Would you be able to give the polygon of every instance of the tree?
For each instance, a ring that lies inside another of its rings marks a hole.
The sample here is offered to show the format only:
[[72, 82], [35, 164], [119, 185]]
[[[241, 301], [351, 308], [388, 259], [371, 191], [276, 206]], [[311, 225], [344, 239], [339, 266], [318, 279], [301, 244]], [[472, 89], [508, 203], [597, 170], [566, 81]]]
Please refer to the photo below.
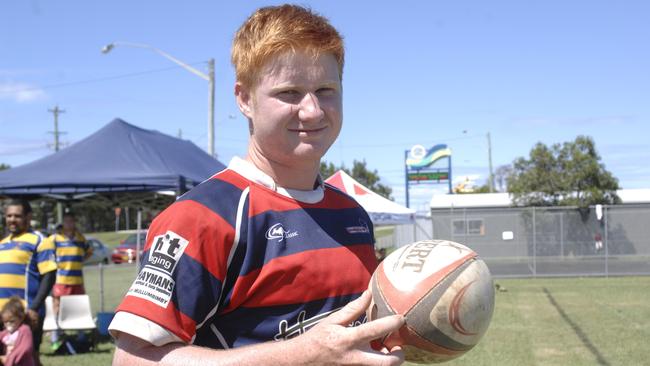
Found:
[[537, 143], [531, 151], [528, 159], [520, 157], [513, 162], [512, 171], [507, 180], [508, 191], [512, 194], [515, 203], [531, 206], [541, 206], [564, 205], [583, 207], [596, 204], [611, 204], [621, 202], [615, 192], [619, 188], [618, 181], [600, 162], [601, 158], [597, 153], [593, 139], [587, 136], [578, 136], [575, 141], [552, 145], [550, 148], [542, 143]]
[[0, 171], [3, 170], [10, 169], [10, 165], [4, 164], [5, 163], [0, 163]]
[[392, 199], [391, 195], [392, 191], [390, 187], [380, 184], [380, 178], [376, 170], [372, 171], [368, 170], [365, 159], [361, 162], [354, 160], [352, 170], [348, 170], [343, 164], [339, 168], [332, 163], [321, 162], [320, 171], [321, 176], [325, 179], [331, 176], [339, 170], [342, 170], [351, 176], [356, 180], [374, 192], [388, 199]]
[[500, 165], [496, 170], [494, 176], [495, 183], [495, 187], [498, 192], [507, 192], [507, 181], [508, 177], [512, 174], [513, 170], [512, 165]]
[[[474, 191], [470, 192], [476, 194], [479, 193], [490, 193], [490, 191], [488, 183], [484, 183], [486, 184], [479, 186], [472, 190]], [[464, 194], [461, 192], [459, 192], [459, 194]]]

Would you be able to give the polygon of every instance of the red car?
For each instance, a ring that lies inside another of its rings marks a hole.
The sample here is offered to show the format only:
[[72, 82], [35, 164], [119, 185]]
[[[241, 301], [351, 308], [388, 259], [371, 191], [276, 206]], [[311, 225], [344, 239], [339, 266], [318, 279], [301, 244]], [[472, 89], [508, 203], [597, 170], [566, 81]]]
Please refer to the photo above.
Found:
[[[121, 243], [121, 244], [114, 248], [111, 256], [111, 260], [116, 264], [125, 263], [132, 263], [136, 261], [137, 234], [135, 233], [130, 235], [125, 239]], [[143, 249], [145, 245], [146, 235], [146, 230], [139, 233], [140, 237], [140, 255], [142, 255]]]

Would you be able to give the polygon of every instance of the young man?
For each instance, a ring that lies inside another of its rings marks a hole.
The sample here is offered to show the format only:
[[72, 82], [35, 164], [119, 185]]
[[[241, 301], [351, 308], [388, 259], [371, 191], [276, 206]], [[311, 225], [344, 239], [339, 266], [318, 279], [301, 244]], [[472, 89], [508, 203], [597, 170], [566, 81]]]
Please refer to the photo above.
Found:
[[32, 212], [29, 202], [21, 200], [11, 200], [5, 208], [5, 221], [10, 234], [0, 241], [0, 304], [2, 308], [12, 295], [17, 295], [25, 301], [27, 310], [27, 316], [33, 324], [34, 356], [36, 364], [40, 365], [38, 350], [42, 339], [42, 330], [44, 315], [44, 302], [54, 283], [56, 271], [55, 251], [52, 243], [44, 240], [40, 233], [33, 231], [30, 227]]
[[[61, 296], [85, 294], [83, 278], [83, 261], [92, 255], [92, 248], [88, 246], [85, 237], [76, 229], [76, 218], [72, 212], [68, 212], [63, 214], [63, 222], [60, 230], [46, 239], [54, 246], [57, 260], [57, 268], [56, 281], [52, 290], [54, 314], [58, 314], [59, 310]], [[52, 348], [57, 349], [60, 345], [59, 340], [60, 332], [54, 331], [52, 334]]]
[[395, 316], [364, 323], [371, 296], [365, 291], [376, 264], [372, 223], [364, 210], [348, 196], [322, 182], [319, 176], [320, 159], [338, 136], [342, 122], [342, 74], [344, 54], [341, 36], [325, 19], [302, 7], [285, 5], [259, 9], [242, 25], [233, 42], [232, 58], [237, 78], [235, 93], [240, 110], [248, 118], [250, 134], [246, 160], [235, 158], [228, 167], [183, 196], [156, 218], [149, 229], [142, 269], [118, 309], [110, 328], [117, 341], [114, 365], [196, 365], [208, 363], [223, 365], [328, 365], [341, 364], [398, 365], [404, 360], [400, 349], [374, 351], [369, 341], [380, 338], [403, 325], [403, 317]]

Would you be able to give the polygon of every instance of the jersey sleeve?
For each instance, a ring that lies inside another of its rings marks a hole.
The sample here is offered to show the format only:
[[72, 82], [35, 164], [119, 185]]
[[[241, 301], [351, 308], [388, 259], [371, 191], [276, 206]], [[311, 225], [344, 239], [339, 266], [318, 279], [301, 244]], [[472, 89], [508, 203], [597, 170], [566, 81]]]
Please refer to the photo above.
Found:
[[54, 235], [52, 235], [44, 239], [38, 244], [36, 249], [37, 265], [39, 273], [43, 274], [57, 269], [55, 250]]
[[84, 235], [80, 233], [78, 233], [78, 238], [76, 239], [82, 243], [82, 249], [84, 250], [83, 259], [84, 260], [88, 258], [92, 255], [94, 251], [93, 247]]
[[[141, 269], [122, 302], [116, 310], [117, 314], [111, 326], [111, 330], [125, 332], [154, 344], [160, 343], [161, 328], [171, 334], [170, 341], [176, 338], [188, 343], [194, 338], [197, 330], [212, 316], [216, 313], [221, 296], [221, 290], [227, 268], [228, 256], [234, 240], [234, 227], [226, 220], [212, 210], [194, 201], [188, 200], [174, 203], [156, 218], [148, 231]], [[143, 332], [141, 325], [146, 323], [151, 332]], [[125, 320], [138, 318], [138, 322]]]

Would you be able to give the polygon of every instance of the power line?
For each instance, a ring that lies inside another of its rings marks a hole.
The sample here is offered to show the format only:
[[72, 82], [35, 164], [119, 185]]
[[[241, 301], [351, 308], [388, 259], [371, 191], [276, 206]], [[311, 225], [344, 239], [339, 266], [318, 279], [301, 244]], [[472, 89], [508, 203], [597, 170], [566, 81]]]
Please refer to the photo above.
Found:
[[67, 83], [53, 84], [47, 85], [40, 87], [17, 88], [13, 89], [4, 89], [0, 90], [0, 94], [10, 94], [22, 92], [31, 91], [50, 89], [63, 87], [72, 86], [95, 83], [99, 82], [119, 79], [132, 77], [168, 71], [180, 68], [180, 66], [172, 66], [170, 67], [143, 71], [101, 78], [77, 81]]

